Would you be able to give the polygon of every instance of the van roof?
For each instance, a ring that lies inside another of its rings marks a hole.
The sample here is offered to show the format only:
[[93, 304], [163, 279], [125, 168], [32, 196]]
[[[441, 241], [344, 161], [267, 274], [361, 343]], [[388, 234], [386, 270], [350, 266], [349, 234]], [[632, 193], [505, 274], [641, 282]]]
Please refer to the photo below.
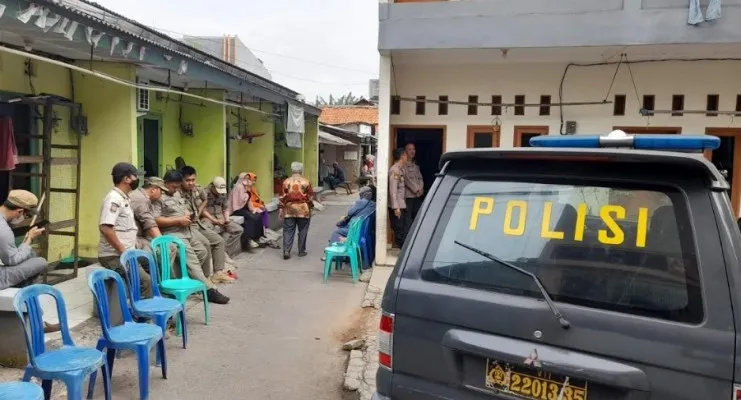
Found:
[[700, 153], [686, 153], [670, 151], [641, 150], [613, 148], [539, 148], [527, 147], [525, 148], [512, 148], [506, 149], [494, 148], [458, 150], [444, 153], [440, 158], [439, 167], [444, 174], [446, 164], [455, 161], [469, 161], [473, 159], [488, 160], [500, 160], [524, 157], [567, 157], [571, 158], [606, 157], [607, 161], [622, 163], [653, 163], [682, 166], [699, 169], [706, 173], [711, 182], [713, 190], [730, 190], [730, 185], [720, 173], [717, 168]]

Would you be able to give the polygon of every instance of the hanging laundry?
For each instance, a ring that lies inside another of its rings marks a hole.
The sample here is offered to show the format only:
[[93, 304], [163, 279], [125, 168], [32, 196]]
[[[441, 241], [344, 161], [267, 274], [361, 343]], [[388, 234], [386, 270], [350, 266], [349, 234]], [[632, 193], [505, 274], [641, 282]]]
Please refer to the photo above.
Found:
[[688, 24], [695, 25], [699, 24], [705, 21], [710, 21], [718, 19], [721, 17], [721, 0], [710, 0], [704, 17], [701, 8], [700, 0], [690, 0], [689, 11]]
[[0, 171], [7, 171], [14, 170], [16, 165], [18, 162], [18, 150], [15, 141], [12, 118], [3, 111], [11, 107], [0, 105]]

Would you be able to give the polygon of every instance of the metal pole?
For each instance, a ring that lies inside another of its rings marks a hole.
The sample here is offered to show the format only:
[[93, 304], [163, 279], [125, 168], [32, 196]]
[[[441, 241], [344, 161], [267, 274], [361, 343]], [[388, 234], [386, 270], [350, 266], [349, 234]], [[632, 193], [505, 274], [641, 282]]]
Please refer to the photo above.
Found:
[[403, 97], [399, 97], [399, 100], [409, 102], [415, 102], [436, 103], [460, 105], [471, 106], [469, 105], [480, 106], [505, 107], [534, 107], [557, 106], [575, 106], [598, 105], [603, 105], [612, 104], [612, 101], [605, 100], [597, 101], [575, 102], [545, 103], [546, 104], [536, 103], [494, 103], [478, 102], [456, 101], [450, 100], [444, 101], [432, 99], [420, 99]]

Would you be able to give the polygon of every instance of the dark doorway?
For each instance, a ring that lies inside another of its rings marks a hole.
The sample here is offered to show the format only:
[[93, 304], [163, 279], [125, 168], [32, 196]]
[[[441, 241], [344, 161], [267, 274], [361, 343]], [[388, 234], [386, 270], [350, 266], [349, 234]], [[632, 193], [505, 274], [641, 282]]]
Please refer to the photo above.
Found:
[[444, 149], [444, 129], [440, 128], [396, 128], [396, 136], [395, 147], [402, 147], [409, 143], [414, 143], [416, 150], [416, 161], [420, 168], [424, 180], [425, 194], [428, 192], [434, 180], [439, 168], [439, 161]]
[[159, 176], [160, 154], [160, 132], [159, 121], [155, 119], [149, 119], [145, 118], [143, 121], [143, 151], [144, 161], [145, 177], [155, 176]]
[[[18, 154], [20, 156], [26, 156], [38, 154], [35, 152], [36, 142], [31, 136], [34, 132], [33, 113], [34, 111], [30, 105], [17, 103], [11, 104], [0, 104], [0, 118], [4, 118], [11, 117], [13, 124], [14, 136]], [[38, 177], [13, 175], [11, 187], [10, 171], [0, 171], [0, 204], [6, 200], [8, 192], [12, 189], [22, 189], [34, 192]], [[35, 172], [36, 165], [30, 163], [16, 164], [14, 172], [19, 173], [28, 173]]]
[[548, 135], [549, 131], [548, 126], [516, 126], [514, 132], [514, 147], [531, 147], [529, 142], [532, 138], [543, 135]]
[[736, 159], [741, 158], [741, 129], [735, 128], [709, 128], [706, 133], [720, 138], [720, 147], [707, 155], [710, 160], [723, 175], [731, 186], [731, 201], [734, 213], [738, 216], [739, 210], [741, 206], [741, 169], [741, 162]]

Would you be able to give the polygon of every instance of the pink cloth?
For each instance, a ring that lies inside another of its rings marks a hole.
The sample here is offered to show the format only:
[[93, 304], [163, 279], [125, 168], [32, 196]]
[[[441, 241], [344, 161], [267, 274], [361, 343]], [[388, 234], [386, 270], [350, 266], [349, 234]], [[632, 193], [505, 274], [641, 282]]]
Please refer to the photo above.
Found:
[[14, 170], [18, 161], [18, 153], [14, 136], [13, 123], [11, 118], [0, 118], [0, 171], [7, 171]]
[[243, 208], [248, 203], [250, 196], [246, 190], [242, 182], [247, 176], [247, 172], [240, 173], [237, 181], [232, 188], [232, 190], [229, 195], [228, 209], [228, 213], [231, 215], [235, 211]]

